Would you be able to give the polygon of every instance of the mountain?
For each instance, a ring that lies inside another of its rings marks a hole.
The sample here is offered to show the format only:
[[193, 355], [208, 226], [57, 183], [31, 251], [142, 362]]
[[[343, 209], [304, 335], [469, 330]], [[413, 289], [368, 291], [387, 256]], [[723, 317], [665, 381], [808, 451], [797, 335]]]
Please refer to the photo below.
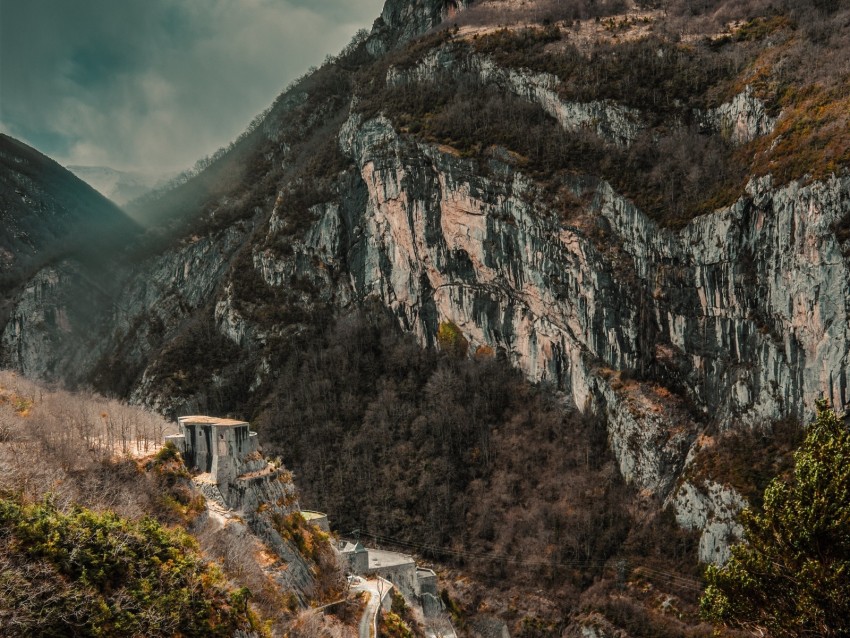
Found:
[[[126, 247], [140, 235], [141, 228], [115, 205], [54, 161], [19, 141], [0, 134], [0, 292], [0, 322], [7, 330], [4, 346], [13, 348], [17, 360], [31, 356], [50, 361], [39, 372], [66, 370], [77, 365], [81, 346], [98, 333], [91, 321], [97, 305], [111, 306], [113, 278], [109, 275], [123, 258]], [[39, 325], [38, 335], [29, 341], [22, 332], [23, 325]], [[9, 351], [3, 348], [0, 363], [8, 361]], [[37, 372], [31, 368], [23, 367], [26, 372]]]
[[124, 205], [165, 184], [174, 175], [168, 174], [153, 174], [134, 171], [132, 172], [116, 170], [108, 167], [69, 165], [68, 170], [109, 199], [120, 206]]
[[6, 135], [0, 134], [0, 219], [3, 228], [0, 237], [0, 260], [5, 270], [21, 268], [34, 261], [43, 261], [53, 255], [78, 249], [82, 242], [98, 241], [112, 233], [130, 233], [137, 227], [118, 207], [54, 161], [28, 146]]
[[[115, 299], [95, 307], [90, 332], [69, 334], [65, 351], [21, 347], [39, 341], [44, 326], [26, 317], [57, 306], [54, 295], [25, 294], [14, 303], [29, 309], [2, 332], [6, 362], [28, 374], [84, 381], [167, 414], [231, 413], [252, 419], [303, 481], [303, 492], [343, 525], [418, 546], [480, 580], [457, 593], [477, 631], [543, 635], [658, 635], [672, 620], [650, 598], [667, 596], [694, 627], [698, 562], [723, 562], [739, 529], [734, 516], [783, 467], [817, 398], [824, 396], [839, 410], [847, 407], [850, 360], [850, 103], [845, 65], [850, 39], [846, 4], [816, 2], [668, 2], [464, 2], [389, 0], [371, 32], [280, 96], [257, 128], [191, 180], [140, 204], [157, 237], [116, 272]], [[628, 604], [622, 601], [614, 564], [631, 563]]]

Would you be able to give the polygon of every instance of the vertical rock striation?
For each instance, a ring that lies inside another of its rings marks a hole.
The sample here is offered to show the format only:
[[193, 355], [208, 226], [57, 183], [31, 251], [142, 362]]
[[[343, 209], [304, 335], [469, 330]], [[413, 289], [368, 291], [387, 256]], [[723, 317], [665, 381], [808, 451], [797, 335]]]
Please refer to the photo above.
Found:
[[[473, 349], [484, 344], [500, 351], [532, 379], [557, 384], [577, 405], [604, 408], [611, 418], [612, 443], [625, 475], [643, 488], [662, 495], [671, 489], [697, 426], [683, 408], [687, 402], [724, 428], [790, 416], [802, 417], [822, 392], [837, 406], [848, 403], [848, 264], [832, 228], [847, 209], [850, 180], [843, 178], [773, 189], [769, 178], [752, 179], [745, 196], [730, 207], [696, 219], [679, 232], [659, 227], [603, 181], [572, 184], [590, 198], [583, 217], [565, 225], [547, 206], [544, 196], [526, 179], [494, 161], [487, 177], [478, 174], [473, 163], [431, 146], [412, 142], [398, 135], [386, 118], [362, 121], [354, 115], [340, 133], [343, 149], [356, 161], [369, 196], [359, 219], [345, 221], [334, 206], [324, 208], [310, 239], [312, 253], [330, 256], [329, 247], [338, 246], [336, 262], [348, 269], [353, 298], [378, 298], [396, 314], [402, 326], [417, 333], [424, 344], [433, 343], [438, 323], [450, 320], [463, 330]], [[269, 284], [275, 284], [273, 259], [265, 257], [262, 268]], [[354, 226], [359, 238], [341, 242], [340, 228]], [[633, 371], [642, 381], [624, 381], [619, 371]], [[680, 410], [679, 424], [669, 426], [670, 409]]]

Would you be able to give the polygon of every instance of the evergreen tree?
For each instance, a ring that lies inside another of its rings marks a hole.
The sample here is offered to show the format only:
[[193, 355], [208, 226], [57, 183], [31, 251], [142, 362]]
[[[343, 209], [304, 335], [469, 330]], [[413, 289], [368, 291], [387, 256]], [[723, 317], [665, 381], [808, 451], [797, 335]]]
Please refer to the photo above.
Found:
[[822, 400], [817, 407], [817, 419], [808, 429], [804, 442], [794, 456], [795, 466], [791, 478], [776, 477], [766, 490], [762, 514], [746, 509], [741, 516], [746, 542], [733, 547], [731, 559], [723, 568], [712, 566], [707, 569], [708, 586], [701, 602], [703, 615], [708, 619], [762, 635], [766, 632], [775, 637], [821, 636], [826, 637], [850, 636], [850, 431]]

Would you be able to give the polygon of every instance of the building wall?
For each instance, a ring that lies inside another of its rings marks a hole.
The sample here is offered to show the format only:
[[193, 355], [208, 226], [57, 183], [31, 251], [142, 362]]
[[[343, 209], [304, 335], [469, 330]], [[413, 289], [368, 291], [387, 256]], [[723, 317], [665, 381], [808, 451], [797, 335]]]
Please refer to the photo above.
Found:
[[431, 570], [429, 569], [417, 568], [418, 590], [418, 594], [428, 593], [435, 596], [438, 596], [438, 582], [436, 574]]
[[225, 481], [234, 480], [241, 472], [256, 468], [243, 468], [248, 457], [259, 450], [259, 440], [256, 432], [251, 432], [248, 424], [240, 425], [219, 425], [212, 423], [195, 423], [181, 421], [184, 440], [181, 446], [187, 465], [190, 469], [196, 468], [200, 471], [214, 474], [220, 480]]
[[362, 551], [353, 552], [355, 551], [341, 552], [340, 555], [343, 559], [347, 561], [348, 566], [348, 570], [351, 574], [360, 575], [366, 574], [369, 566], [368, 553], [364, 548]]
[[413, 600], [417, 596], [418, 582], [415, 562], [403, 564], [369, 569], [367, 573], [371, 575], [378, 575], [393, 583], [406, 598]]
[[208, 472], [212, 471], [213, 458], [214, 457], [212, 425], [188, 424], [183, 425], [186, 440], [185, 457], [187, 466], [191, 469], [196, 467], [202, 472]]

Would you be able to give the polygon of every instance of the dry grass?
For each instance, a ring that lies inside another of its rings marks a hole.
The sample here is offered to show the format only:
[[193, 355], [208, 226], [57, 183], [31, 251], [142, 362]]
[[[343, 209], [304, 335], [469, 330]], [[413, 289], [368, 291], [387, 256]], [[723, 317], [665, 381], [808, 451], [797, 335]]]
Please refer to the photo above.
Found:
[[846, 79], [842, 84], [828, 88], [821, 85], [814, 85], [798, 88], [789, 87], [780, 99], [782, 114], [772, 135], [758, 140], [754, 145], [753, 172], [758, 175], [772, 174], [781, 184], [807, 175], [812, 180], [819, 180], [850, 166], [850, 79]]
[[[506, 29], [510, 31], [520, 31], [524, 29], [553, 26], [559, 30], [562, 38], [559, 42], [550, 45], [549, 50], [554, 53], [567, 46], [574, 46], [584, 53], [589, 53], [598, 44], [614, 44], [642, 39], [651, 35], [656, 29], [659, 22], [663, 17], [663, 12], [633, 9], [622, 13], [611, 15], [599, 20], [563, 20], [552, 22], [540, 13], [530, 15], [521, 13], [521, 7], [517, 6], [513, 10], [502, 13], [494, 13], [482, 19], [476, 19], [474, 13], [469, 23], [459, 24], [456, 39], [470, 41]], [[485, 8], [493, 2], [483, 3]]]

